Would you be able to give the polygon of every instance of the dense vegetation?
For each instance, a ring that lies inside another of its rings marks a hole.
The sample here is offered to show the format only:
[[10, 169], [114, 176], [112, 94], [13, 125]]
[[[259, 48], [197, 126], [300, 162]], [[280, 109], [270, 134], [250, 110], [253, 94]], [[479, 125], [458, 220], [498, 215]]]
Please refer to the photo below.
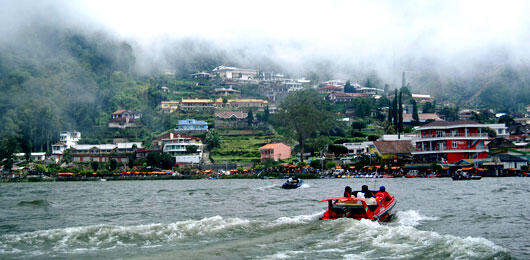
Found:
[[[130, 44], [101, 33], [90, 33], [32, 24], [30, 30], [22, 30], [11, 40], [2, 42], [0, 48], [0, 146], [2, 154], [9, 150], [24, 151], [49, 151], [51, 144], [58, 140], [58, 132], [64, 130], [78, 130], [82, 132], [85, 142], [99, 142], [116, 137], [124, 137], [147, 142], [157, 135], [174, 127], [177, 119], [192, 116], [184, 113], [170, 115], [157, 113], [157, 106], [164, 100], [194, 97], [201, 98], [211, 97], [218, 82], [197, 82], [189, 79], [189, 73], [202, 70], [209, 70], [220, 64], [238, 64], [226, 54], [200, 42], [196, 43], [187, 41], [180, 42], [178, 48], [169, 53], [169, 66], [178, 73], [170, 76], [159, 73], [138, 73], [134, 48]], [[436, 73], [426, 72], [415, 81], [422, 86], [408, 86], [412, 89], [429, 89], [442, 102], [450, 101], [458, 106], [445, 108], [442, 112], [450, 116], [454, 114], [457, 107], [473, 106], [481, 108], [492, 108], [503, 111], [523, 111], [530, 102], [530, 68], [523, 66], [515, 67], [506, 63], [482, 68], [480, 73], [447, 77]], [[384, 97], [378, 100], [359, 98], [350, 103], [329, 108], [334, 112], [345, 113], [352, 110], [355, 116], [363, 120], [365, 124], [373, 124], [374, 119], [383, 122], [388, 114], [381, 109], [392, 106], [391, 101]], [[143, 113], [142, 127], [137, 129], [109, 130], [106, 125], [111, 113], [118, 109], [131, 109]], [[350, 132], [350, 126], [329, 125], [325, 132], [335, 136], [348, 138], [365, 137], [370, 133], [363, 133], [361, 128]], [[307, 150], [318, 151], [322, 140], [319, 130], [302, 134], [307, 140]], [[309, 70], [306, 76], [311, 79], [330, 79], [334, 75], [324, 66], [316, 66], [321, 70]], [[373, 72], [366, 79], [362, 85], [389, 89]], [[255, 86], [242, 86], [242, 96], [260, 97]], [[270, 60], [266, 60], [261, 68], [279, 69]], [[213, 156], [225, 156], [226, 151], [218, 147]], [[212, 121], [211, 115], [192, 115], [196, 118]], [[280, 136], [288, 136], [289, 132], [279, 126]], [[172, 90], [168, 93], [160, 90], [163, 85]], [[404, 94], [402, 104], [410, 104]], [[434, 108], [423, 107], [423, 111], [431, 112]], [[259, 140], [254, 145], [260, 144], [266, 140]], [[304, 145], [297, 136], [297, 143]], [[309, 127], [304, 125], [299, 131]], [[185, 56], [188, 52], [194, 55]]]

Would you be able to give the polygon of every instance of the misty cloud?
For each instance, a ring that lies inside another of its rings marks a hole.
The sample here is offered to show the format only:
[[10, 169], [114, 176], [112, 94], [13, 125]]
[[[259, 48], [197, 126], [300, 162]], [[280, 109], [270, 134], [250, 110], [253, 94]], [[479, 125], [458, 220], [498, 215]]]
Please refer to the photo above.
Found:
[[349, 79], [362, 79], [363, 75], [376, 73], [388, 83], [399, 83], [401, 71], [407, 71], [411, 81], [425, 73], [445, 74], [460, 73], [473, 73], [475, 67], [499, 62], [527, 66], [530, 62], [530, 19], [525, 11], [530, 9], [527, 1], [334, 1], [324, 3], [320, 1], [265, 1], [261, 2], [235, 1], [27, 1], [18, 2], [2, 1], [1, 21], [8, 25], [0, 32], [4, 35], [22, 29], [30, 22], [48, 23], [92, 32], [100, 30], [132, 44], [137, 60], [138, 71], [147, 72], [167, 70], [193, 69], [200, 66], [194, 63], [197, 57], [239, 66], [281, 70], [295, 76], [306, 76], [312, 72], [319, 72], [330, 77]]

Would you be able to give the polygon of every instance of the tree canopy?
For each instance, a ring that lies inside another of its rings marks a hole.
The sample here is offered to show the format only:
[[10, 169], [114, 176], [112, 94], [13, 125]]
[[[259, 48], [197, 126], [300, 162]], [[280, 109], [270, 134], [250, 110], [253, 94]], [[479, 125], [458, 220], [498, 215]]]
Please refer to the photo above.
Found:
[[330, 105], [314, 90], [304, 90], [290, 93], [283, 102], [278, 113], [278, 117], [280, 121], [290, 132], [297, 141], [298, 141], [300, 150], [300, 161], [303, 161], [304, 146], [306, 139], [314, 135], [327, 132], [332, 127], [335, 116], [331, 111]]

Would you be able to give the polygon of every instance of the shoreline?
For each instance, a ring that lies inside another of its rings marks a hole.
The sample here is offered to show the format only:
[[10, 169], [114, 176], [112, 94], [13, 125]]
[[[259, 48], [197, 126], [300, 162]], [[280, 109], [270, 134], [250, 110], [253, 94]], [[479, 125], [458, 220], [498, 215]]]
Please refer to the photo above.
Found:
[[[42, 178], [38, 177], [20, 178], [4, 178], [0, 179], [0, 183], [20, 183], [43, 182], [95, 182], [99, 181], [103, 182], [108, 181], [121, 181], [156, 180], [196, 180], [205, 179], [209, 180], [226, 179], [286, 179], [287, 173], [283, 176], [267, 176], [245, 175], [208, 176], [193, 175], [175, 176], [120, 176], [98, 177], [48, 177]], [[328, 176], [316, 175], [312, 176], [306, 175], [295, 175], [299, 178], [304, 179], [375, 179], [373, 178], [354, 177], [346, 178], [339, 178]], [[384, 178], [376, 178], [379, 179], [429, 179], [452, 178], [449, 176], [440, 176], [442, 177], [430, 178], [426, 177], [408, 178], [404, 177]], [[517, 177], [525, 177], [523, 176], [513, 176], [481, 176], [484, 178], [494, 178]]]

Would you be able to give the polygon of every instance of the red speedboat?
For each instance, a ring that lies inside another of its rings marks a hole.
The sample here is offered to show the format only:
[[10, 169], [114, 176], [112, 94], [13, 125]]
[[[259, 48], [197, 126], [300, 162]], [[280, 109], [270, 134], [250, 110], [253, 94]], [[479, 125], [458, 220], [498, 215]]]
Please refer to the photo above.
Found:
[[362, 219], [368, 219], [381, 222], [389, 221], [391, 217], [391, 211], [397, 202], [394, 197], [385, 192], [375, 192], [375, 204], [368, 202], [366, 198], [345, 197], [327, 198], [318, 202], [328, 202], [328, 209], [321, 218], [322, 219], [353, 218], [359, 220]]

